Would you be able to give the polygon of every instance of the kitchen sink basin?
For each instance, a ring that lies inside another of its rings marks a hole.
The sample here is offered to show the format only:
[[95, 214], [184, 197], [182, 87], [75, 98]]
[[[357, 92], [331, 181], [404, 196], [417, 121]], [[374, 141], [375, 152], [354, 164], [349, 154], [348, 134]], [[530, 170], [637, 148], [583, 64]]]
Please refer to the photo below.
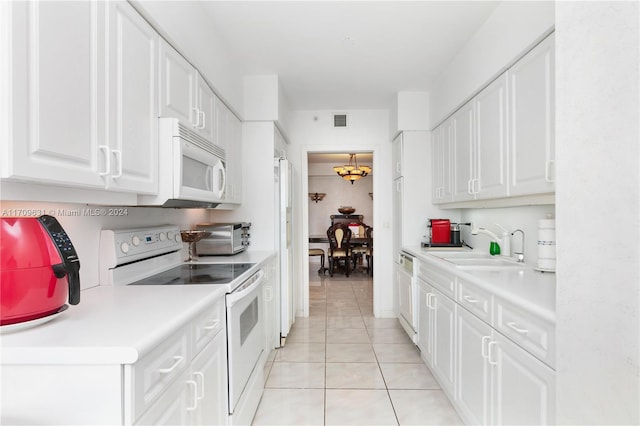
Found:
[[516, 268], [517, 269], [522, 269], [526, 267], [523, 263], [519, 263], [511, 260], [489, 256], [483, 256], [481, 257], [444, 257], [443, 259], [452, 263], [461, 269], [486, 269], [495, 270]]

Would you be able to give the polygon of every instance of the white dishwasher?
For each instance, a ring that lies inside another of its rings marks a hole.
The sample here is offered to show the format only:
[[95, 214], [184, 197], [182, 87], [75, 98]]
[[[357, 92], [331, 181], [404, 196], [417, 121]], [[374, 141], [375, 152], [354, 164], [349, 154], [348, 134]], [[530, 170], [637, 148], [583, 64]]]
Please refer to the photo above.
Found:
[[415, 344], [417, 340], [417, 310], [415, 306], [417, 298], [416, 293], [417, 288], [414, 277], [414, 256], [402, 251], [399, 255], [399, 261], [397, 265], [397, 277], [396, 281], [398, 286], [399, 316], [400, 323]]

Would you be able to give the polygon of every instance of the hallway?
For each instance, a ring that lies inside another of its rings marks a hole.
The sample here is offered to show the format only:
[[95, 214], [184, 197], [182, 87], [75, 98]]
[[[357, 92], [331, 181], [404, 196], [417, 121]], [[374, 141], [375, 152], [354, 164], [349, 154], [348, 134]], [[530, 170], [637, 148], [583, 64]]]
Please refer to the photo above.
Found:
[[373, 301], [372, 278], [363, 273], [355, 272], [348, 278], [336, 273], [333, 278], [316, 274], [319, 264], [310, 265], [310, 317], [297, 318], [284, 348], [274, 351], [265, 371], [266, 383], [264, 393], [253, 422], [254, 425], [442, 425], [463, 424], [421, 359], [418, 351], [395, 318], [374, 318], [372, 310]]

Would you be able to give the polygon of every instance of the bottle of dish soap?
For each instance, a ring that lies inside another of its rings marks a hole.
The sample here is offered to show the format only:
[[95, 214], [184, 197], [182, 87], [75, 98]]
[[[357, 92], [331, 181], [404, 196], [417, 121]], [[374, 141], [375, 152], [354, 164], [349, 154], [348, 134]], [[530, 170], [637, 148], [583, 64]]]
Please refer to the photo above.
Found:
[[491, 241], [490, 246], [489, 252], [491, 256], [499, 255], [500, 253], [500, 248], [499, 244], [495, 241]]

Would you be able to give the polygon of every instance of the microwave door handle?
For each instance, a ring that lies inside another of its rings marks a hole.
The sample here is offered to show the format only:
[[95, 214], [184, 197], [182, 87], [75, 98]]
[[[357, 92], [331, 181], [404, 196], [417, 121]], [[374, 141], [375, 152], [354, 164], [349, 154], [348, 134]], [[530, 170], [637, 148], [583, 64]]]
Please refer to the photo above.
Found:
[[222, 197], [226, 184], [226, 171], [222, 162], [220, 162], [219, 165], [220, 180], [219, 193], [219, 197]]
[[205, 178], [207, 191], [212, 191], [213, 185], [213, 167], [208, 165]]

